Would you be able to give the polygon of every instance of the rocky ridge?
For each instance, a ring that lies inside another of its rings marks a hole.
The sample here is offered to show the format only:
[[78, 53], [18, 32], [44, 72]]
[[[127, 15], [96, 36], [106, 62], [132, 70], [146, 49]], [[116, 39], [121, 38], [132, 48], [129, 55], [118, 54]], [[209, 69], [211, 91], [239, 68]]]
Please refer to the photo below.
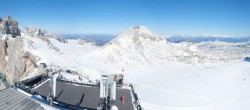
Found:
[[9, 16], [5, 19], [2, 19], [0, 16], [0, 34], [5, 35], [3, 34], [10, 35], [14, 38], [17, 36], [20, 36], [20, 31], [18, 27], [18, 22], [14, 20], [13, 20], [11, 16]]

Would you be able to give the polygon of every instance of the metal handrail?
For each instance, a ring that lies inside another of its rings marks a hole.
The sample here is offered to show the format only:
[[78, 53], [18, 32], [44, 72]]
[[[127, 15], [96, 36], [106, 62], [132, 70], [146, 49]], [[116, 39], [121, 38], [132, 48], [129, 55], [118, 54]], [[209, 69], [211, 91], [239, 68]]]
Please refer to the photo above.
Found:
[[135, 106], [137, 110], [143, 110], [142, 106], [141, 105], [138, 97], [136, 91], [135, 93], [134, 87], [131, 83], [130, 85], [131, 89], [135, 102], [133, 103], [137, 104]]
[[80, 85], [91, 86], [98, 86], [99, 88], [99, 84], [89, 84], [76, 82], [69, 80], [67, 80], [57, 79], [57, 81], [65, 82], [68, 83]]

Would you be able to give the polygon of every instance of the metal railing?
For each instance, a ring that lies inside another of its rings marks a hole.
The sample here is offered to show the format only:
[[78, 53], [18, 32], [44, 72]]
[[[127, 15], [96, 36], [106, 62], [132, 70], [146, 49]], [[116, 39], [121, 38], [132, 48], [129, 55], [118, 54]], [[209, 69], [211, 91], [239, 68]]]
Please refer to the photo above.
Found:
[[134, 89], [134, 87], [131, 83], [130, 85], [131, 89], [134, 100], [134, 102], [133, 102], [137, 110], [143, 110], [141, 105], [137, 94]]
[[[17, 87], [27, 92], [30, 92], [30, 90], [44, 82], [49, 78], [45, 75], [47, 74], [41, 74], [36, 76], [20, 81], [19, 81], [17, 86], [19, 86]], [[42, 79], [34, 84], [28, 84], [31, 82], [35, 80], [38, 80], [36, 79], [40, 77], [44, 77], [42, 78], [40, 78]]]
[[87, 86], [94, 86], [99, 87], [99, 84], [89, 83], [91, 84], [81, 83], [75, 81], [63, 79], [57, 79], [57, 81], [66, 82], [67, 83], [80, 85], [84, 86], [82, 85]]

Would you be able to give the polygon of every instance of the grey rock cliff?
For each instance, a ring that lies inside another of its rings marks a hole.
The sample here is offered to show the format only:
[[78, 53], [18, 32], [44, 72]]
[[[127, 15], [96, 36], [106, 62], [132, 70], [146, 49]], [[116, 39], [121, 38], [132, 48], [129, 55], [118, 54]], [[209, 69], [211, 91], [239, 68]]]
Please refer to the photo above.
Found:
[[6, 20], [5, 20], [1, 18], [0, 19], [0, 34], [4, 34], [11, 35], [13, 37], [20, 36], [20, 30], [18, 28], [18, 22], [14, 20], [13, 20], [11, 16], [8, 16]]
[[[37, 66], [36, 62], [39, 61], [40, 58], [24, 50], [25, 45], [24, 40], [22, 37], [17, 37], [14, 39], [7, 37], [12, 35], [4, 35], [6, 36], [1, 39], [0, 40], [0, 73], [3, 73], [6, 77], [7, 81], [12, 84], [15, 78], [16, 74], [18, 74], [20, 80], [21, 79], [24, 77], [25, 77], [31, 73], [34, 72], [37, 67]], [[1, 34], [0, 36], [1, 38]]]

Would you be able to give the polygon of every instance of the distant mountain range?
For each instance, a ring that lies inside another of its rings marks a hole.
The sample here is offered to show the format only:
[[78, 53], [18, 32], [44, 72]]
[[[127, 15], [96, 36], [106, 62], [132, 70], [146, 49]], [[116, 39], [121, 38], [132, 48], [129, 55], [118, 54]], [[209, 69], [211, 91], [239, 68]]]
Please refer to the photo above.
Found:
[[[198, 43], [212, 41], [210, 42], [217, 41], [218, 41], [230, 43], [235, 43], [246, 42], [250, 41], [250, 36], [242, 36], [234, 37], [226, 36], [208, 35], [193, 36], [185, 35], [173, 35], [169, 36], [163, 35], [166, 39], [169, 42], [174, 43], [187, 42]], [[95, 44], [100, 46], [102, 45], [116, 37], [118, 35], [112, 34], [62, 34], [63, 37], [67, 39], [81, 39], [90, 42], [94, 42], [97, 43]]]
[[174, 43], [187, 42], [199, 43], [202, 42], [215, 41], [219, 41], [231, 43], [235, 43], [246, 42], [250, 41], [250, 36], [246, 36], [234, 37], [229, 37], [213, 36], [204, 36], [200, 35], [202, 36], [174, 36], [166, 37], [167, 41]]
[[88, 42], [93, 42], [97, 45], [100, 46], [104, 44], [117, 36], [118, 35], [110, 34], [62, 34], [63, 37], [67, 39], [80, 39], [84, 40]]

